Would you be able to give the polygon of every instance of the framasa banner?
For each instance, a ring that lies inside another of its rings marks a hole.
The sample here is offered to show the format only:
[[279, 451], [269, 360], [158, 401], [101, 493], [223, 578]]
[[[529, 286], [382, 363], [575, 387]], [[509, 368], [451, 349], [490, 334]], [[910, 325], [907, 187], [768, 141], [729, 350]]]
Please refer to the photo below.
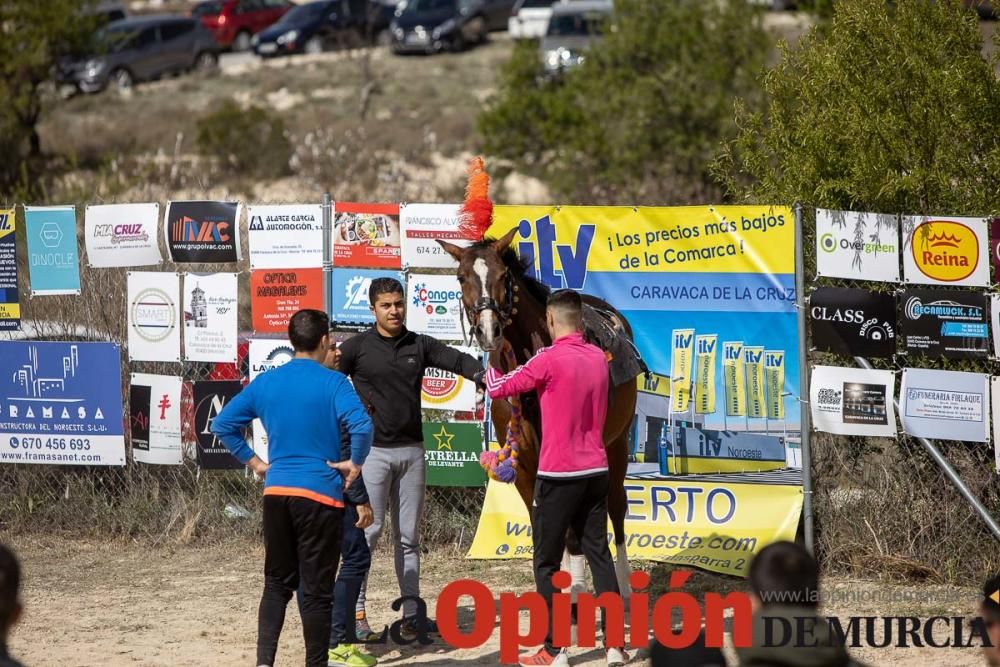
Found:
[[[794, 540], [802, 504], [802, 489], [796, 485], [725, 483], [679, 480], [627, 480], [625, 486], [628, 510], [625, 520], [626, 544], [630, 558], [664, 562], [738, 576], [746, 576], [750, 560], [764, 546], [777, 540]], [[524, 504], [513, 485], [490, 481], [475, 537], [466, 557], [474, 559], [532, 558], [532, 542], [530, 521]], [[612, 527], [608, 523], [609, 542], [613, 551]]]
[[[635, 207], [531, 207], [497, 206], [490, 234], [497, 238], [516, 228], [512, 246], [529, 264], [531, 276], [554, 288], [573, 288], [604, 299], [622, 313], [632, 327], [637, 346], [650, 370], [671, 377], [672, 400], [643, 415], [639, 433], [659, 432], [662, 419], [693, 423], [696, 428], [760, 433], [793, 438], [799, 435], [799, 410], [785, 409], [785, 420], [765, 420], [763, 370], [755, 376], [760, 390], [758, 417], [746, 418], [750, 378], [738, 356], [749, 348], [760, 351], [761, 368], [764, 350], [785, 353], [784, 384], [781, 400], [797, 406], [799, 395], [799, 360], [794, 287], [794, 219], [789, 207], [747, 206]], [[698, 336], [715, 336], [723, 351], [714, 360], [713, 394], [727, 399], [715, 402], [713, 411], [695, 416], [692, 371], [696, 365], [694, 342]], [[706, 451], [697, 456], [707, 464], [723, 456]], [[741, 345], [735, 366], [729, 356], [736, 341]], [[690, 349], [686, 338], [674, 344], [674, 335], [691, 333]], [[689, 370], [681, 378], [671, 359]]]

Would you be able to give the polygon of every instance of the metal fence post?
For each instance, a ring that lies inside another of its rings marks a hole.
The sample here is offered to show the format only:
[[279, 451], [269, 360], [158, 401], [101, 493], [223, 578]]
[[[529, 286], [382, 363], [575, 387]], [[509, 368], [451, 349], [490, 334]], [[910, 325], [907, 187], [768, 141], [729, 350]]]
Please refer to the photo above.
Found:
[[795, 283], [799, 354], [800, 408], [800, 437], [803, 478], [803, 521], [805, 548], [814, 555], [814, 538], [811, 467], [809, 395], [809, 372], [806, 327], [806, 310], [804, 288], [805, 263], [804, 258], [804, 238], [802, 208], [800, 202], [793, 206], [795, 229]]
[[322, 200], [322, 226], [323, 232], [322, 246], [323, 250], [322, 269], [323, 273], [322, 282], [322, 287], [324, 310], [333, 321], [333, 299], [331, 281], [331, 276], [333, 268], [332, 253], [332, 207], [330, 193], [324, 192]]

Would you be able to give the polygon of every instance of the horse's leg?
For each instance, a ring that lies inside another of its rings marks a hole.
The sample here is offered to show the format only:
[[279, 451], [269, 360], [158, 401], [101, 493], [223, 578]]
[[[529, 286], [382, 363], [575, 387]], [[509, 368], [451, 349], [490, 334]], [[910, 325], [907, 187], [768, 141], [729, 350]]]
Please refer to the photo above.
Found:
[[627, 430], [610, 444], [607, 450], [609, 465], [608, 513], [611, 521], [616, 547], [615, 568], [620, 592], [624, 600], [628, 601], [631, 591], [629, 579], [631, 573], [628, 559], [624, 521], [627, 510], [627, 502], [624, 482], [628, 464]]

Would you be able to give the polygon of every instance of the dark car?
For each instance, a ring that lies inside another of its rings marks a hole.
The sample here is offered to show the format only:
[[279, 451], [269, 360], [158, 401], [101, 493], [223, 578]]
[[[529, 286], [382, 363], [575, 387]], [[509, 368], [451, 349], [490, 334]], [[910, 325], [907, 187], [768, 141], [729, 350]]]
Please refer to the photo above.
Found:
[[275, 24], [253, 37], [253, 47], [256, 54], [263, 57], [297, 53], [316, 53], [337, 48], [352, 47], [368, 43], [388, 43], [389, 35], [388, 29], [392, 8], [369, 0], [318, 0], [296, 7], [286, 14]]
[[290, 0], [209, 0], [198, 3], [192, 10], [192, 16], [201, 20], [202, 24], [214, 35], [218, 44], [224, 48], [231, 48], [235, 51], [245, 51], [251, 48], [251, 37], [272, 25], [295, 6]]
[[432, 53], [446, 50], [459, 51], [471, 44], [484, 42], [490, 30], [504, 29], [513, 6], [516, 0], [404, 0], [399, 6], [392, 24], [392, 48], [395, 53]]
[[111, 84], [120, 89], [129, 89], [135, 82], [155, 79], [170, 74], [188, 71], [208, 71], [216, 68], [218, 60], [218, 48], [212, 36], [195, 19], [173, 16], [146, 16], [125, 19], [111, 23], [96, 33], [92, 49], [87, 55], [64, 60], [57, 66], [57, 77], [60, 83], [72, 85], [84, 92], [98, 92]]

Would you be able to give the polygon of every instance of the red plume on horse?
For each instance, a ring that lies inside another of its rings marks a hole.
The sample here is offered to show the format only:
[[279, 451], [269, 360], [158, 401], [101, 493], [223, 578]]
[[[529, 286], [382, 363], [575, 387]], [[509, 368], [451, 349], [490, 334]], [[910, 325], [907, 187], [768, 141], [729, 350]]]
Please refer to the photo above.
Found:
[[[489, 179], [482, 157], [475, 157], [469, 165], [466, 198], [461, 209], [460, 233], [473, 242], [466, 248], [441, 240], [437, 241], [458, 263], [457, 275], [462, 291], [463, 326], [467, 323], [479, 346], [490, 354], [490, 364], [506, 372], [527, 361], [538, 347], [551, 344], [544, 320], [549, 288], [534, 278], [529, 267], [517, 255], [511, 245], [518, 229], [517, 225], [498, 239], [485, 236], [493, 222], [493, 204], [488, 195]], [[628, 597], [628, 563], [625, 545], [624, 520], [627, 510], [624, 482], [627, 469], [628, 438], [635, 412], [637, 388], [635, 379], [644, 369], [631, 342], [632, 333], [626, 320], [605, 301], [583, 294], [585, 335], [608, 353], [612, 385], [604, 434], [610, 479], [608, 505], [616, 546], [616, 569], [622, 594]], [[514, 483], [530, 513], [538, 464], [538, 451], [542, 428], [537, 396], [530, 392], [510, 401], [496, 400], [491, 403], [491, 417], [497, 434], [508, 434], [500, 453], [489, 452], [482, 461], [493, 479]], [[575, 591], [583, 580], [583, 560], [577, 536], [570, 530], [567, 540]]]

